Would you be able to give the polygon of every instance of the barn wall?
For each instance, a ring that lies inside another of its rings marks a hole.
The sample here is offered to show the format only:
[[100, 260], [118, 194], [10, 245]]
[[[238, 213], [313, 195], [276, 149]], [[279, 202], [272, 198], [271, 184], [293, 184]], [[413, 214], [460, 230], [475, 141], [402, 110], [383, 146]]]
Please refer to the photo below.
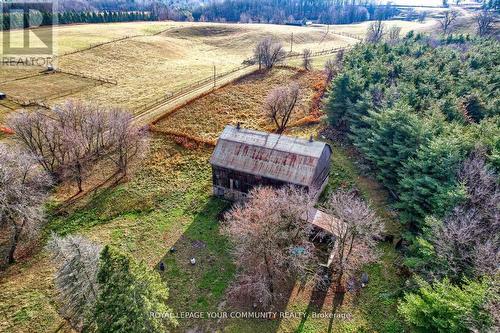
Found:
[[212, 166], [213, 188], [214, 195], [222, 197], [231, 200], [238, 200], [243, 199], [248, 192], [253, 188], [257, 186], [263, 186], [280, 187], [288, 184], [285, 182], [240, 172], [234, 170], [223, 168], [216, 166]]
[[312, 185], [315, 189], [320, 189], [324, 188], [326, 182], [330, 171], [331, 151], [330, 147], [326, 145], [318, 161]]

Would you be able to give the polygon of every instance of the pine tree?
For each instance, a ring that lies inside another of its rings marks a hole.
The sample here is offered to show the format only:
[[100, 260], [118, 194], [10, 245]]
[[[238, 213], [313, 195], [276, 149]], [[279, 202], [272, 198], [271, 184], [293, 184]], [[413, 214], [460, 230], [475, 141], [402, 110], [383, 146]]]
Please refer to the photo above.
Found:
[[98, 281], [100, 292], [95, 309], [95, 324], [97, 332], [165, 332], [167, 326], [175, 326], [177, 322], [171, 315], [171, 311], [166, 304], [168, 297], [168, 290], [158, 275], [143, 264], [137, 264], [131, 258], [112, 247], [106, 246], [101, 254]]
[[418, 149], [421, 144], [425, 144], [431, 136], [431, 132], [418, 117], [418, 116], [412, 113], [408, 105], [403, 105], [380, 112], [370, 112], [369, 116], [365, 118], [368, 128], [355, 129], [352, 136], [355, 144], [365, 156], [369, 160], [378, 168], [377, 177], [385, 186], [395, 193], [398, 191], [397, 186], [399, 182], [399, 174], [403, 168], [403, 164], [410, 158], [415, 156]]
[[404, 222], [410, 223], [410, 227], [415, 231], [421, 230], [422, 224], [426, 215], [434, 215], [441, 218], [454, 207], [465, 199], [465, 188], [456, 180], [456, 175], [461, 162], [472, 148], [471, 144], [464, 135], [454, 133], [435, 137], [427, 145], [421, 145], [415, 157], [408, 159], [399, 175], [400, 179], [399, 188], [400, 193], [398, 207], [401, 211], [401, 217]]
[[79, 330], [91, 321], [90, 316], [98, 294], [97, 277], [99, 258], [101, 247], [80, 236], [70, 236], [63, 238], [52, 235], [48, 248], [56, 265], [55, 282], [58, 292], [58, 296], [61, 303], [60, 310], [63, 316], [69, 319], [73, 327]]
[[446, 279], [435, 282], [431, 285], [421, 279], [417, 279], [419, 289], [417, 293], [412, 293], [406, 294], [404, 300], [400, 305], [398, 310], [408, 323], [411, 325], [415, 332], [459, 333], [474, 332], [488, 332], [492, 324], [491, 318], [483, 307], [488, 300], [488, 284], [484, 281], [480, 283], [476, 282], [467, 282], [460, 287], [452, 284]]

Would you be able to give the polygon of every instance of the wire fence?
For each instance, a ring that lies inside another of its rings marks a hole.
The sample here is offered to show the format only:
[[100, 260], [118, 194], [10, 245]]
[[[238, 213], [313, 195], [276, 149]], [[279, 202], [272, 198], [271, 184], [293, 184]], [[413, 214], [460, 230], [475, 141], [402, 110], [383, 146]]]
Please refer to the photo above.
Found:
[[332, 31], [329, 33], [340, 35], [346, 37], [347, 37], [358, 40], [359, 41], [364, 41], [362, 40], [364, 39], [357, 35], [349, 33], [337, 31]]
[[[222, 79], [236, 72], [249, 68], [257, 63], [254, 58], [249, 58], [244, 60], [242, 65], [235, 68], [234, 69], [204, 78], [191, 83], [173, 92], [166, 93], [165, 95], [146, 103], [141, 104], [134, 108], [134, 113], [136, 118], [147, 113], [148, 111], [174, 100], [189, 94], [198, 89], [213, 82], [213, 88], [215, 88], [218, 80]], [[314, 57], [336, 53], [342, 50], [347, 50], [351, 47], [337, 47], [335, 48], [322, 50], [314, 52], [310, 55]], [[290, 59], [302, 57], [304, 53], [290, 53], [285, 55], [283, 59]]]
[[81, 72], [72, 71], [66, 70], [58, 69], [54, 71], [56, 72], [69, 75], [76, 76], [83, 78], [101, 82], [102, 83], [116, 85], [118, 84], [117, 80], [109, 78], [107, 78], [99, 76], [94, 76]]
[[136, 117], [141, 115], [145, 113], [149, 110], [176, 99], [186, 95], [212, 82], [214, 89], [217, 85], [217, 81], [225, 78], [230, 75], [234, 73], [250, 67], [254, 64], [247, 63], [237, 67], [231, 70], [214, 75], [198, 80], [187, 85], [173, 92], [166, 93], [165, 95], [147, 103], [144, 103], [135, 108], [135, 113]]
[[135, 37], [146, 36], [144, 35], [136, 34], [138, 35], [129, 35], [122, 37], [103, 42], [97, 43], [92, 43], [88, 46], [84, 48], [72, 51], [71, 51], [58, 55], [59, 58], [62, 57], [78, 53], [87, 51], [101, 46], [118, 42]]
[[85, 47], [84, 48], [71, 51], [58, 55], [58, 57], [62, 57], [78, 53], [87, 51], [95, 48], [114, 43], [122, 41], [133, 38], [149, 36], [156, 36], [166, 32], [174, 28], [171, 27], [167, 28], [151, 34], [142, 34], [128, 35], [110, 40], [108, 41], [97, 43], [92, 43]]

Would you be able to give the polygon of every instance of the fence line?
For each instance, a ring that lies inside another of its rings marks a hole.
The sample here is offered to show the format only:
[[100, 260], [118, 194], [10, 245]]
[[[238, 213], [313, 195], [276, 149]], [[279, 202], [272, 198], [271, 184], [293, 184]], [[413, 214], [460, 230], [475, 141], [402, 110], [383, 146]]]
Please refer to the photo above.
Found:
[[169, 27], [167, 28], [159, 31], [152, 34], [145, 34], [127, 35], [123, 37], [116, 38], [108, 41], [97, 43], [91, 44], [85, 48], [67, 52], [59, 55], [56, 56], [58, 57], [62, 57], [78, 53], [87, 51], [98, 47], [122, 41], [128, 39], [139, 37], [150, 36], [156, 36], [161, 34], [172, 29], [173, 29], [173, 27]]
[[330, 33], [339, 35], [347, 37], [361, 41], [364, 39], [356, 35], [350, 33], [342, 32], [331, 31]]
[[67, 52], [59, 55], [56, 56], [58, 57], [62, 57], [78, 53], [87, 51], [101, 46], [125, 40], [131, 38], [143, 36], [147, 36], [138, 34], [136, 35], [129, 35], [122, 37], [121, 37], [104, 42], [99, 43], [91, 44], [85, 48]]
[[33, 74], [17, 78], [4, 81], [0, 82], [0, 84], [2, 84], [17, 81], [22, 80], [39, 76], [47, 74], [45, 71], [41, 71], [34, 74]]
[[[144, 103], [135, 108], [134, 114], [136, 118], [144, 114], [149, 110], [181, 97], [209, 83], [214, 81], [214, 75], [204, 78], [189, 84], [181, 88], [174, 92], [169, 93], [148, 103]], [[242, 65], [228, 71], [221, 73], [215, 75], [215, 81], [222, 79], [236, 72], [247, 68], [256, 64], [255, 59], [249, 58], [244, 61]], [[311, 56], [315, 57], [323, 55], [336, 53], [340, 51], [349, 49], [349, 47], [339, 47], [335, 48], [313, 52]], [[284, 59], [288, 59], [302, 56], [302, 53], [293, 53], [285, 56]]]
[[[148, 110], [183, 96], [211, 82], [214, 82], [214, 76], [212, 76], [193, 82], [177, 90], [150, 102], [139, 105], [134, 113], [136, 117], [142, 115]], [[221, 73], [215, 75], [215, 81], [222, 79], [236, 72], [247, 68], [253, 65], [251, 64], [244, 64], [233, 69], [225, 72]]]
[[102, 77], [98, 76], [93, 76], [86, 74], [82, 72], [76, 72], [65, 70], [57, 69], [56, 72], [80, 77], [104, 83], [116, 85], [118, 84], [117, 80]]

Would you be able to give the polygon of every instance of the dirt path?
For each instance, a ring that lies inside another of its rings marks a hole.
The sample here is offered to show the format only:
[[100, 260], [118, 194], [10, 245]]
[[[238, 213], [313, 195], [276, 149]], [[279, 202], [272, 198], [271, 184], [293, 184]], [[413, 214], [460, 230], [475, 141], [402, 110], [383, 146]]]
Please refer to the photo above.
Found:
[[[213, 81], [210, 81], [193, 89], [172, 98], [149, 109], [145, 110], [134, 116], [134, 122], [145, 125], [152, 123], [174, 111], [178, 108], [214, 90], [224, 86], [239, 79], [255, 72], [259, 69], [257, 65], [252, 65], [230, 73], [221, 78], [217, 78], [215, 85]], [[337, 53], [338, 51], [331, 50], [331, 52], [327, 52], [323, 54], [320, 53], [311, 57], [314, 58]], [[352, 47], [346, 47], [345, 50], [348, 50]]]
[[179, 107], [201, 96], [236, 80], [244, 76], [252, 73], [259, 69], [255, 64], [254, 66], [250, 66], [234, 72], [224, 77], [217, 80], [214, 86], [214, 82], [209, 82], [184, 93], [139, 114], [134, 117], [134, 122], [145, 125], [151, 123]]

